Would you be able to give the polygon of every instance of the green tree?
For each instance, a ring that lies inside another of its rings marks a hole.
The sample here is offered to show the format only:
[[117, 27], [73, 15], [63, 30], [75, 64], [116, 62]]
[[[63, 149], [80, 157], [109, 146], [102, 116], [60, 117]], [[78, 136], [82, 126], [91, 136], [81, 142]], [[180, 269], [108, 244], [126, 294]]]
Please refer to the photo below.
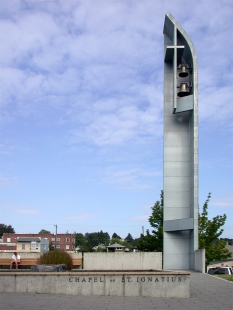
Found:
[[211, 193], [209, 193], [205, 202], [202, 209], [202, 213], [199, 213], [199, 249], [206, 249], [206, 265], [209, 265], [210, 262], [214, 260], [219, 260], [226, 259], [232, 256], [229, 251], [226, 247], [226, 242], [223, 240], [219, 240], [219, 238], [224, 231], [222, 227], [225, 223], [227, 218], [226, 214], [216, 216], [211, 220], [208, 219], [208, 205], [211, 197]]
[[157, 243], [156, 236], [150, 234], [148, 229], [147, 231], [146, 229], [146, 235], [142, 235], [141, 233], [141, 236], [136, 245], [138, 250], [142, 251], [146, 251], [151, 252], [156, 251], [156, 249], [155, 244]]
[[113, 239], [117, 238], [115, 239], [121, 239], [121, 237], [114, 232], [112, 236], [112, 240]]
[[51, 232], [47, 230], [43, 229], [37, 234], [51, 234]]
[[233, 245], [233, 239], [227, 238], [220, 238], [220, 240], [222, 240], [226, 242], [228, 246], [229, 245]]
[[124, 245], [124, 241], [121, 240], [123, 239], [117, 238], [112, 238], [110, 241], [110, 245], [115, 244], [117, 244]]
[[88, 241], [85, 236], [81, 233], [76, 233], [75, 238], [75, 247], [79, 247], [80, 248], [79, 251], [82, 252], [88, 252], [92, 251], [92, 246]]
[[122, 245], [131, 250], [133, 246], [132, 245], [132, 244], [127, 242], [127, 240], [122, 241], [122, 239], [114, 238], [113, 237], [110, 241], [110, 245], [114, 244], [118, 244]]
[[141, 235], [141, 237], [138, 241], [137, 246], [138, 249], [142, 251], [155, 251], [162, 252], [163, 250], [163, 191], [161, 191], [160, 197], [160, 201], [156, 201], [156, 202], [152, 208], [152, 214], [149, 218], [148, 220], [153, 229], [151, 234], [150, 235], [149, 230], [146, 231], [146, 235], [145, 236]]
[[55, 250], [54, 246], [50, 240], [49, 245], [49, 251], [54, 251]]
[[86, 240], [90, 243], [92, 247], [96, 246], [100, 244], [108, 245], [110, 241], [110, 237], [108, 233], [101, 230], [100, 232], [88, 233], [85, 234], [85, 236]]
[[134, 240], [131, 234], [129, 232], [125, 239], [128, 243], [131, 242], [135, 241]]
[[87, 243], [87, 241], [85, 237], [82, 233], [76, 233], [75, 238], [75, 246], [78, 247], [76, 246], [82, 247], [86, 245]]
[[[227, 218], [226, 215], [227, 214], [215, 216], [212, 220], [208, 219], [208, 204], [212, 195], [209, 193], [205, 202], [203, 206], [202, 213], [199, 213], [199, 219], [198, 223], [199, 227], [199, 249], [206, 249], [206, 265], [208, 265], [211, 261], [216, 260], [220, 260], [225, 259], [231, 257], [231, 254], [226, 247], [226, 243], [225, 240], [219, 240], [219, 238], [223, 232], [223, 228], [222, 227], [225, 223]], [[157, 201], [152, 208], [152, 214], [149, 218], [149, 222], [153, 229], [151, 235], [148, 230], [145, 236], [141, 235], [137, 245], [138, 249], [144, 251], [163, 251], [163, 191], [161, 191], [160, 197], [160, 201]]]
[[108, 233], [107, 232], [103, 232], [102, 229], [98, 234], [99, 245], [100, 244], [109, 245], [110, 239], [110, 237]]
[[14, 228], [10, 225], [8, 225], [8, 226], [2, 223], [0, 225], [0, 238], [2, 237], [3, 233], [15, 233], [15, 232]]

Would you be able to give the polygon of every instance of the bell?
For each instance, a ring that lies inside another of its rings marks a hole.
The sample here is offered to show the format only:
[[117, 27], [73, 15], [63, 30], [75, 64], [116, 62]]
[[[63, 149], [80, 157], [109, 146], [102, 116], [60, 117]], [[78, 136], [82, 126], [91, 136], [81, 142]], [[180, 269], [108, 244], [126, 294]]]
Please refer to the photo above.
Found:
[[181, 82], [179, 91], [177, 95], [180, 97], [184, 97], [189, 95], [190, 94], [190, 90], [188, 84], [189, 83], [182, 83]]
[[182, 77], [183, 78], [188, 76], [189, 75], [188, 70], [188, 66], [185, 64], [181, 64], [180, 67], [179, 77]]

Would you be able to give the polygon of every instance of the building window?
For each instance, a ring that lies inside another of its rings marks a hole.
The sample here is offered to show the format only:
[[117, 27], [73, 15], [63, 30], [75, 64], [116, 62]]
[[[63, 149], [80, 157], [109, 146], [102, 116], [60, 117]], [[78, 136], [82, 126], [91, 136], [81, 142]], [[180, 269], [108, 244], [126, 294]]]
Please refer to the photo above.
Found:
[[60, 241], [60, 238], [56, 238], [56, 241]]
[[60, 245], [56, 245], [56, 248], [60, 248]]
[[51, 241], [55, 241], [55, 238], [51, 238]]
[[22, 250], [25, 250], [25, 244], [22, 244]]
[[7, 238], [7, 242], [11, 242], [11, 238]]
[[31, 242], [30, 248], [31, 250], [35, 250], [38, 249], [38, 242]]
[[69, 250], [69, 245], [66, 245], [66, 250]]
[[66, 238], [66, 242], [69, 242], [70, 240], [70, 238]]

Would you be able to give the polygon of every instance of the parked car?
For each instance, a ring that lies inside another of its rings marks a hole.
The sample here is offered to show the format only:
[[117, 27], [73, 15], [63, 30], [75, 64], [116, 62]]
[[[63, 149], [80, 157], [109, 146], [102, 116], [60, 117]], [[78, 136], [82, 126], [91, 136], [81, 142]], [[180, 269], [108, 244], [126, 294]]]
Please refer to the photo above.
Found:
[[218, 274], [223, 274], [232, 275], [233, 273], [233, 271], [231, 267], [212, 267], [208, 269], [207, 273], [211, 275]]

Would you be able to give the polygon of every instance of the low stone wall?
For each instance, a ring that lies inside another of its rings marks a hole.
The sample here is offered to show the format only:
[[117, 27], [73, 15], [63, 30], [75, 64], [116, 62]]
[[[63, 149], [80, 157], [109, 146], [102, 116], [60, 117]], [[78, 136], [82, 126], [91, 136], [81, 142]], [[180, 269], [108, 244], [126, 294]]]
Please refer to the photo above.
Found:
[[101, 271], [97, 272], [89, 271], [81, 271], [77, 272], [40, 273], [28, 272], [1, 272], [0, 279], [0, 292], [35, 293], [58, 294], [84, 295], [127, 296], [167, 297], [190, 298], [190, 274], [186, 272], [167, 272], [163, 271], [159, 272], [140, 271], [132, 272], [109, 272]]
[[[19, 254], [21, 258], [39, 258], [42, 253], [28, 252], [18, 252], [20, 251], [16, 252]], [[13, 252], [0, 252], [0, 257], [3, 258], [11, 258], [13, 254]], [[72, 252], [74, 251], [68, 251], [70, 252], [66, 252], [69, 253], [72, 257], [73, 258], [82, 258], [82, 253], [78, 252], [79, 253]]]
[[162, 268], [162, 252], [142, 252], [108, 253], [103, 252], [101, 253], [95, 253], [91, 252], [89, 253], [84, 253], [83, 263], [84, 263], [83, 269], [86, 270], [150, 270], [148, 269], [161, 270]]
[[[20, 256], [22, 258], [39, 258], [41, 253], [37, 253], [33, 252], [35, 253], [27, 252], [17, 252]], [[12, 258], [13, 252], [11, 253], [9, 252], [3, 253], [4, 252], [0, 253], [0, 257], [3, 258]]]
[[200, 249], [195, 251], [195, 270], [201, 272], [201, 273], [205, 273], [205, 249]]

